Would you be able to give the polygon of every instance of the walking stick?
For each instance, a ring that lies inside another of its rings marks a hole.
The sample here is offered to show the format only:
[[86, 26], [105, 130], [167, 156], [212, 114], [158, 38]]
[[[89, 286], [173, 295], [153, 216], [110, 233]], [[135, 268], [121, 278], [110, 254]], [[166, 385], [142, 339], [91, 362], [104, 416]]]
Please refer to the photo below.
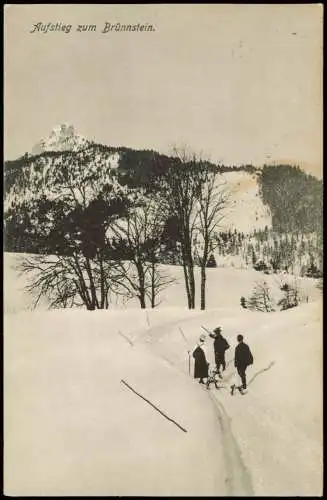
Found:
[[[186, 351], [188, 352], [188, 362], [189, 374], [191, 373], [190, 366], [190, 351]], [[182, 336], [186, 343], [187, 343], [187, 340], [185, 336], [181, 327], [179, 327], [179, 330]]]
[[201, 325], [201, 328], [207, 332], [208, 334], [212, 334], [212, 332], [205, 327]]

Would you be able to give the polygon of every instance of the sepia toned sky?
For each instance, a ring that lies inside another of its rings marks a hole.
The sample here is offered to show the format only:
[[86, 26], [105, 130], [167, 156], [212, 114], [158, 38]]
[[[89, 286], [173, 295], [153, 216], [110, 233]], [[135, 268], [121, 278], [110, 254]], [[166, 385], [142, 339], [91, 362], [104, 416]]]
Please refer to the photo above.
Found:
[[[309, 172], [322, 178], [322, 27], [323, 9], [321, 5], [193, 5], [9, 5], [5, 6], [4, 151], [5, 159], [12, 159], [32, 149], [33, 144], [49, 134], [54, 126], [64, 122], [73, 124], [78, 132], [90, 139], [113, 146], [125, 146], [170, 152], [172, 146], [185, 144], [209, 159], [227, 164], [256, 164], [286, 161], [299, 164]], [[156, 31], [100, 33], [106, 23], [153, 24]], [[36, 23], [72, 24], [71, 32], [30, 33]], [[76, 32], [77, 24], [97, 24], [97, 31]]]

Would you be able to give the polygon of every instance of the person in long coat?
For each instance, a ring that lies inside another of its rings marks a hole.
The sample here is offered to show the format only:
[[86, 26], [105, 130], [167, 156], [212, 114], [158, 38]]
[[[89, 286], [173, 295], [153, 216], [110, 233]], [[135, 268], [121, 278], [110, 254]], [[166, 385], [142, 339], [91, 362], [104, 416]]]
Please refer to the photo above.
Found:
[[206, 355], [204, 348], [205, 339], [205, 335], [201, 335], [197, 344], [192, 353], [193, 357], [195, 361], [194, 368], [194, 377], [195, 379], [199, 378], [199, 383], [203, 384], [205, 383], [203, 379], [208, 377], [208, 366], [209, 364], [207, 360]]

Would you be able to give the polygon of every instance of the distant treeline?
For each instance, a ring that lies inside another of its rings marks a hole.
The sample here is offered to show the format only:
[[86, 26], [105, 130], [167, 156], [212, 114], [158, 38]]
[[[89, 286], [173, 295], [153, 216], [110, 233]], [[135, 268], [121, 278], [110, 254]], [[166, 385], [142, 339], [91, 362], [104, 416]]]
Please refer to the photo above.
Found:
[[[51, 206], [51, 198], [38, 203], [34, 194], [40, 192], [41, 201], [43, 187], [46, 182], [48, 191], [53, 185], [60, 194], [60, 179], [68, 177], [71, 170], [78, 168], [84, 171], [84, 177], [89, 171], [92, 176], [97, 168], [110, 171], [109, 161], [112, 155], [118, 153], [118, 167], [115, 174], [118, 183], [136, 191], [140, 190], [155, 194], [160, 187], [160, 177], [173, 165], [181, 160], [150, 150], [136, 150], [124, 147], [110, 147], [90, 142], [85, 148], [77, 152], [46, 152], [36, 156], [26, 154], [17, 160], [5, 162], [4, 171], [5, 215], [5, 251], [36, 253], [42, 250], [39, 231], [34, 230], [35, 210], [41, 210], [45, 217]], [[304, 172], [298, 167], [289, 165], [265, 166], [261, 169], [250, 165], [228, 167], [206, 162], [213, 170], [220, 172], [244, 171], [250, 174], [256, 174], [260, 185], [260, 191], [263, 202], [268, 206], [272, 215], [272, 229], [274, 233], [301, 235], [316, 233], [319, 243], [322, 247], [322, 204], [323, 182]], [[25, 196], [30, 190], [34, 192], [32, 196]], [[87, 219], [84, 225], [87, 232]], [[49, 254], [54, 249], [48, 248]], [[233, 238], [229, 243], [233, 246]], [[169, 240], [169, 227], [167, 232]], [[63, 229], [58, 227], [59, 232]]]
[[272, 216], [272, 225], [274, 230], [280, 232], [292, 232], [300, 231], [305, 233], [315, 231], [322, 232], [323, 190], [323, 185], [321, 181], [314, 177], [305, 173], [298, 167], [287, 165], [278, 165], [276, 166], [264, 166], [259, 178], [260, 180], [261, 194], [263, 202], [269, 206]]

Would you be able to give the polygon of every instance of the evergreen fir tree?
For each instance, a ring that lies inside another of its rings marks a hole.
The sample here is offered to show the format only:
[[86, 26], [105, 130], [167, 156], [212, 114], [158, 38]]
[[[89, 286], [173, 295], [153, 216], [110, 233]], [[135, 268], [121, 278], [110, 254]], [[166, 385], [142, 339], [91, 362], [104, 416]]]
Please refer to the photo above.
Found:
[[212, 253], [209, 257], [207, 264], [207, 266], [205, 267], [213, 268], [217, 267], [217, 264], [215, 258], [213, 254]]

